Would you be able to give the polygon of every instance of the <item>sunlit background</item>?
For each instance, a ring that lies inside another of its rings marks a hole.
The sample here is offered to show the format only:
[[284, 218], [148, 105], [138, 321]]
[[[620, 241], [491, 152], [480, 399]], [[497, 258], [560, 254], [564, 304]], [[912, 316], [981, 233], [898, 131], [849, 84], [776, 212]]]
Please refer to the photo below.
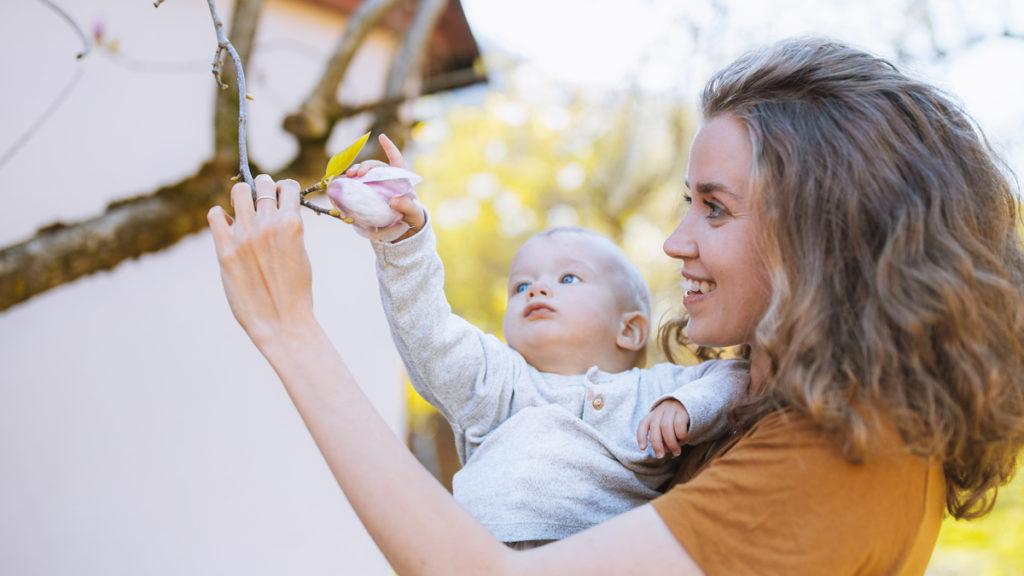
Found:
[[[166, 247], [57, 286], [0, 313], [0, 574], [387, 573], [387, 564], [345, 501], [275, 375], [239, 329], [225, 302], [205, 219]], [[656, 322], [679, 313], [678, 265], [661, 253], [662, 242], [679, 218], [689, 144], [700, 122], [694, 103], [707, 77], [745, 51], [794, 34], [826, 35], [865, 48], [959, 97], [1014, 173], [1024, 174], [1024, 0], [635, 0], [462, 0], [461, 5], [482, 55], [476, 67], [489, 81], [421, 98], [404, 111], [412, 125], [405, 151], [425, 180], [417, 190], [432, 215], [446, 269], [447, 293], [456, 312], [500, 336], [508, 264], [521, 242], [544, 227], [575, 224], [599, 230], [621, 244], [652, 284]], [[179, 185], [208, 167], [214, 148], [214, 86], [209, 70], [213, 36], [205, 1], [167, 0], [158, 11], [146, 0], [58, 1], [93, 39], [93, 55], [75, 61], [80, 39], [42, 0], [3, 0], [0, 4], [0, 79], [6, 88], [0, 95], [0, 239], [6, 250], [59, 222], [75, 225], [162, 188], [223, 199], [233, 165], [213, 174], [200, 191]], [[338, 222], [304, 213], [318, 318], [393, 431], [407, 435], [413, 451], [446, 485], [458, 465], [444, 420], [401, 383], [400, 362], [382, 316], [368, 243]], [[303, 103], [359, 0], [265, 0], [248, 70], [251, 157], [260, 168], [281, 176], [302, 147], [281, 121]], [[1001, 490], [995, 510], [981, 521], [945, 523], [928, 574], [1024, 575], [1024, 476]], [[401, 27], [385, 23], [369, 34], [335, 96], [344, 105], [380, 99]], [[364, 113], [338, 122], [318, 151], [336, 151], [374, 124]], [[236, 0], [216, 0], [226, 19]]]

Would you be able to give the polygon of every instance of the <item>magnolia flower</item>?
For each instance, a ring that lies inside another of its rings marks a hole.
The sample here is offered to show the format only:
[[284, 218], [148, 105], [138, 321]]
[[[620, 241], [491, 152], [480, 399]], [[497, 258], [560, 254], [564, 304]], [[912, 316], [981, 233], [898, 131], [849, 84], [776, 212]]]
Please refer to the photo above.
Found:
[[390, 207], [389, 203], [392, 198], [408, 195], [414, 195], [413, 187], [422, 180], [420, 176], [405, 169], [387, 166], [381, 166], [372, 169], [363, 176], [355, 178], [340, 177], [333, 180], [328, 187], [327, 195], [330, 200], [356, 227], [361, 234], [376, 240], [390, 241], [398, 238], [410, 228], [403, 223], [401, 214]]

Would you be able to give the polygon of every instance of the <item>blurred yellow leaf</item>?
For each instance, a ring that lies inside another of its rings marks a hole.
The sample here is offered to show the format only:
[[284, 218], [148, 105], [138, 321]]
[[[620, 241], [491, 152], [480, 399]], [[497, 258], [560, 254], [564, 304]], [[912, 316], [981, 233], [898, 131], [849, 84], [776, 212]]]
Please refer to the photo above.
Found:
[[371, 133], [367, 132], [358, 139], [352, 144], [331, 158], [328, 164], [323, 181], [325, 184], [345, 171], [351, 164], [365, 145]]

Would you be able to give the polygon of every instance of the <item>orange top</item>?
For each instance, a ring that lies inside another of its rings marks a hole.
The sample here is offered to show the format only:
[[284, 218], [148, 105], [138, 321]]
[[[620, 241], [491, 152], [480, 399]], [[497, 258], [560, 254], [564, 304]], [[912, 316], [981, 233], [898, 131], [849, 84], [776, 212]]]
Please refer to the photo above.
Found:
[[894, 427], [882, 429], [866, 462], [854, 465], [843, 458], [834, 442], [825, 436], [808, 418], [790, 412], [768, 415], [728, 449], [707, 463], [690, 481], [678, 484], [651, 504], [691, 557], [708, 574], [923, 574], [937, 538], [945, 508], [945, 480], [940, 463], [909, 454]]

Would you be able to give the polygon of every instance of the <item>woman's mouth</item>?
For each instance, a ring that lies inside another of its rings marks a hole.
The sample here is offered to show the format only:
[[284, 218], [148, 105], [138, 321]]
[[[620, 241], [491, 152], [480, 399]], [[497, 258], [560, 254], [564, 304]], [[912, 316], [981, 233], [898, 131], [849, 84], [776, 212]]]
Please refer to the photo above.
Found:
[[713, 291], [717, 288], [717, 284], [712, 281], [701, 281], [688, 278], [683, 278], [683, 288], [686, 295], [706, 295]]

